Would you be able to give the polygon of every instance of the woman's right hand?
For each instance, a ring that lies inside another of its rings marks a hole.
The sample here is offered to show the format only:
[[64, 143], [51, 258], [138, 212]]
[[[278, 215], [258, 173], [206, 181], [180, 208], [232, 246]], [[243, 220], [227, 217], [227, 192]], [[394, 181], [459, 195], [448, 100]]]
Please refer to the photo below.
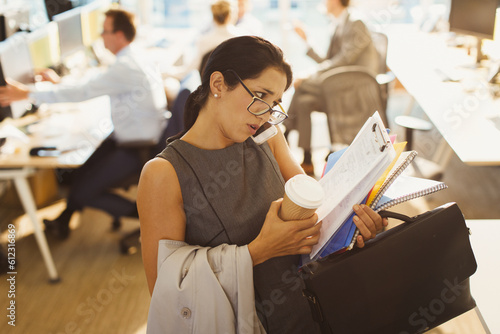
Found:
[[317, 218], [317, 213], [310, 218], [302, 220], [290, 221], [284, 221], [279, 218], [278, 213], [281, 207], [282, 199], [272, 202], [264, 223], [259, 234], [248, 246], [249, 251], [252, 257], [254, 266], [274, 257], [297, 254], [309, 254], [312, 248], [318, 241], [320, 233], [321, 222], [316, 224]]

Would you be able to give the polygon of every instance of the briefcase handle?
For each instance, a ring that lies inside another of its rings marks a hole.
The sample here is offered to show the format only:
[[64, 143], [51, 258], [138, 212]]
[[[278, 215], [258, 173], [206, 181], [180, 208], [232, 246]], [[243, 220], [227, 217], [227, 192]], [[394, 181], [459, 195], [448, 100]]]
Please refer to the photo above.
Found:
[[[442, 210], [456, 204], [455, 202], [452, 202], [445, 204], [434, 209], [418, 215], [412, 217], [406, 216], [406, 215], [394, 212], [385, 210], [382, 210], [378, 212], [382, 218], [392, 218], [397, 219], [403, 221], [407, 223], [412, 223], [421, 219], [429, 215], [431, 215], [438, 211]], [[472, 234], [470, 229], [468, 228], [467, 228], [469, 235]]]
[[416, 221], [434, 213], [436, 209], [435, 209], [412, 217], [402, 214], [390, 211], [383, 210], [379, 212], [378, 212], [382, 218], [392, 218], [400, 220], [408, 223], [412, 223]]

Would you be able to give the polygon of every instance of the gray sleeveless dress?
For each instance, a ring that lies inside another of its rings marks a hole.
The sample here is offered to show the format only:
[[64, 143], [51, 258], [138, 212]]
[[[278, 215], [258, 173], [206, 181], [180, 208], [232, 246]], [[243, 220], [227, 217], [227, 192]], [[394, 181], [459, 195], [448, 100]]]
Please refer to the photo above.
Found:
[[[186, 242], [195, 245], [213, 247], [224, 243], [240, 245], [246, 245], [256, 238], [262, 226], [271, 202], [283, 196], [284, 190], [284, 181], [276, 161], [267, 143], [257, 146], [250, 137], [247, 141], [219, 150], [202, 150], [181, 140], [176, 140], [168, 145], [158, 156], [169, 161], [175, 169], [180, 183], [186, 216]], [[260, 320], [268, 333], [320, 333], [319, 327], [313, 320], [306, 299], [302, 295], [302, 282], [297, 275], [298, 256], [286, 256], [271, 259], [254, 267], [254, 278], [256, 307]]]

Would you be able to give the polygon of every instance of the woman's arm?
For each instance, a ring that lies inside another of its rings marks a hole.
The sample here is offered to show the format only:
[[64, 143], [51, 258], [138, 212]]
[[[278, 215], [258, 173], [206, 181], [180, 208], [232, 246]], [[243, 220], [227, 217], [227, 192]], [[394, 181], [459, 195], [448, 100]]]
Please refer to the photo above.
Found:
[[[278, 213], [281, 206], [281, 198], [271, 204], [262, 228], [258, 236], [248, 245], [248, 249], [252, 258], [254, 266], [271, 258], [287, 255], [300, 254], [308, 254], [319, 239], [319, 231], [321, 227], [321, 223], [317, 224], [317, 214], [308, 219], [293, 221], [284, 221], [279, 218]], [[281, 129], [277, 126], [278, 134], [268, 140], [269, 146], [279, 166], [283, 177], [286, 181], [294, 176], [298, 174], [304, 174], [304, 172], [293, 156], [286, 141]]]
[[[184, 210], [180, 185], [174, 168], [168, 161], [156, 157], [145, 165], [140, 178], [137, 197], [137, 204], [140, 218], [142, 255], [149, 289], [152, 295], [157, 276], [158, 242], [162, 239], [184, 241], [185, 237], [186, 219]], [[292, 222], [284, 222], [278, 216], [281, 199], [272, 204], [260, 233], [258, 237], [248, 245], [254, 266], [273, 257], [294, 254], [306, 254], [310, 252], [312, 246], [317, 242], [320, 224], [315, 225], [317, 216], [307, 220]]]
[[[364, 247], [365, 241], [375, 238], [376, 234], [381, 231], [384, 227], [388, 225], [388, 221], [386, 218], [382, 219], [379, 214], [374, 212], [371, 208], [365, 205], [355, 205], [353, 209], [356, 215], [354, 218], [355, 225], [359, 228], [360, 234], [357, 238], [356, 242], [358, 247]], [[283, 176], [286, 181], [295, 175], [299, 174], [304, 172], [293, 156], [280, 129], [278, 128], [278, 134], [268, 140], [269, 145], [280, 167]]]
[[281, 173], [285, 181], [285, 182], [289, 179], [298, 174], [305, 174], [299, 163], [295, 160], [283, 134], [280, 128], [276, 126], [278, 133], [273, 137], [268, 140], [268, 144], [280, 168]]
[[161, 158], [155, 158], [147, 163], [144, 167], [139, 182], [137, 198], [137, 203], [140, 220], [142, 254], [147, 280], [151, 295], [155, 285], [157, 274], [157, 266], [158, 246], [159, 240], [163, 239], [184, 241], [185, 235], [186, 218], [183, 206], [182, 195], [180, 185], [174, 168], [168, 161]]
[[253, 241], [248, 244], [248, 249], [254, 265], [264, 262], [271, 258], [288, 255], [303, 254], [309, 254], [313, 246], [318, 242], [321, 223], [316, 223], [318, 218], [316, 213], [310, 218], [302, 220], [288, 221], [283, 221], [278, 217], [278, 213], [281, 206], [282, 199], [272, 202], [263, 225], [258, 235]]

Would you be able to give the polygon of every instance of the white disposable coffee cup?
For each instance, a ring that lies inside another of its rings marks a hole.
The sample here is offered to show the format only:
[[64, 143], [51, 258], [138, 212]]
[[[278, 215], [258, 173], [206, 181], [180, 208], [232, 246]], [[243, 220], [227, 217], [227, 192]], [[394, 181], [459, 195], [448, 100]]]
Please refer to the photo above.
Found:
[[299, 174], [288, 180], [285, 185], [285, 192], [279, 215], [282, 220], [297, 220], [309, 218], [313, 215], [318, 207], [322, 204], [324, 196], [324, 192], [319, 182], [313, 178], [303, 174]]

